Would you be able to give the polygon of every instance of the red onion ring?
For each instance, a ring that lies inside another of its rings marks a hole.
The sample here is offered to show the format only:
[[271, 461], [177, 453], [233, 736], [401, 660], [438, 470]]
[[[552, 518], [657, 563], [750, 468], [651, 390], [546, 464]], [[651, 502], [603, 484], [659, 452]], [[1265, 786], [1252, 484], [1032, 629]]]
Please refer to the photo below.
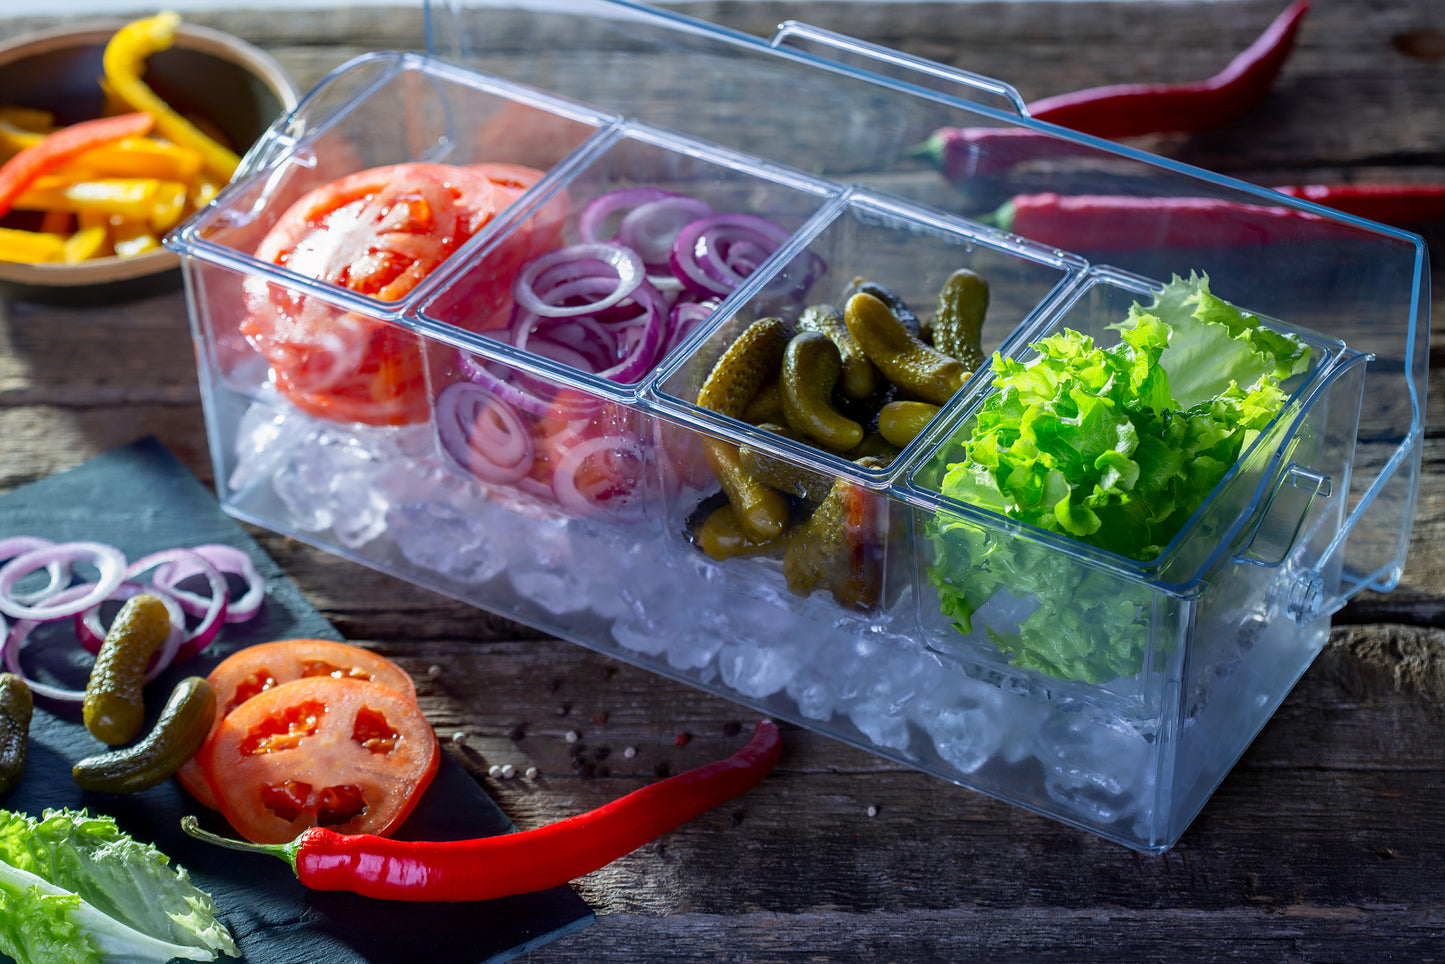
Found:
[[[116, 547], [94, 542], [68, 542], [39, 547], [22, 553], [0, 567], [0, 611], [15, 619], [47, 621], [73, 615], [108, 597], [125, 578], [125, 557]], [[24, 576], [53, 562], [61, 562], [68, 565], [88, 557], [96, 562], [100, 575], [87, 594], [74, 598], [59, 599], [61, 593], [53, 593], [43, 601], [48, 605], [25, 605], [12, 594], [13, 587]]]
[[595, 242], [614, 239], [617, 235], [605, 231], [604, 226], [608, 218], [620, 211], [624, 212], [642, 205], [666, 199], [685, 196], [661, 188], [644, 186], [620, 189], [600, 195], [588, 203], [579, 214], [577, 229], [579, 235], [584, 242]]
[[443, 450], [459, 467], [483, 481], [496, 484], [511, 484], [529, 475], [535, 460], [534, 441], [529, 427], [510, 405], [473, 382], [458, 382], [446, 387], [437, 395], [435, 413], [439, 440]]
[[679, 230], [670, 254], [669, 265], [688, 288], [706, 296], [726, 295], [736, 288], [787, 240], [788, 232], [779, 225], [757, 215], [725, 213], [699, 219]]
[[[112, 600], [125, 600], [142, 593], [153, 595], [162, 602], [170, 616], [172, 628], [152, 659], [143, 680], [149, 683], [172, 663], [186, 633], [186, 619], [184, 610], [173, 594], [165, 590], [135, 582], [125, 581], [107, 599]], [[76, 636], [82, 647], [94, 655], [99, 653], [109, 629], [100, 624], [101, 602], [74, 617]]]
[[[73, 705], [82, 703], [85, 696], [84, 688], [77, 690], [65, 689], [35, 680], [26, 674], [20, 660], [20, 649], [35, 627], [57, 620], [24, 618], [16, 622], [0, 644], [4, 650], [4, 665], [9, 672], [21, 678], [35, 695], [62, 704]], [[72, 605], [77, 601], [89, 597], [98, 583], [85, 583], [68, 587], [55, 595], [53, 602], [57, 605]], [[169, 643], [179, 634], [170, 633], [160, 655], [164, 656]], [[154, 673], [162, 672], [165, 665], [161, 665]], [[173, 660], [167, 660], [166, 665]]]
[[679, 232], [688, 224], [714, 214], [713, 206], [700, 199], [680, 194], [640, 204], [624, 215], [615, 240], [635, 251], [649, 268], [667, 267], [672, 246]]
[[[249, 554], [229, 544], [206, 544], [190, 548], [192, 552], [223, 574], [237, 575], [247, 587], [239, 598], [228, 599], [224, 621], [230, 623], [247, 621], [256, 615], [265, 599], [266, 584]], [[152, 575], [152, 584], [173, 594], [187, 613], [202, 617], [210, 605], [209, 599], [178, 588], [179, 583], [192, 576], [204, 574], [201, 569], [184, 559], [175, 559], [157, 566]]]
[[[39, 590], [22, 593], [11, 592], [10, 597], [22, 605], [35, 605], [67, 586], [71, 572], [70, 565], [66, 561], [57, 560], [46, 567], [50, 575], [50, 581], [47, 586]], [[53, 545], [51, 540], [33, 536], [15, 536], [0, 540], [0, 562], [7, 561], [28, 551]], [[4, 623], [0, 621], [0, 632], [3, 632]]]
[[[594, 514], [600, 511], [631, 515], [640, 512], [643, 500], [636, 497], [639, 480], [634, 479], [625, 487], [625, 491], [614, 496], [584, 491], [578, 483], [578, 474], [594, 455], [611, 450], [637, 462], [640, 467], [647, 465], [647, 453], [640, 440], [633, 436], [601, 436], [583, 440], [562, 450], [552, 474], [553, 495], [560, 506], [576, 514]], [[619, 501], [602, 501], [615, 498]]]
[[[624, 300], [645, 280], [645, 267], [636, 252], [617, 244], [596, 242], [567, 246], [550, 251], [526, 263], [513, 282], [513, 296], [519, 307], [538, 315], [556, 318], [595, 314]], [[579, 291], [571, 284], [588, 277], [605, 277], [612, 282], [610, 291], [596, 300], [569, 305], [564, 302]]]
[[210, 604], [196, 627], [188, 632], [182, 640], [173, 661], [182, 662], [204, 650], [215, 638], [225, 620], [229, 601], [229, 586], [221, 572], [203, 557], [191, 549], [175, 548], [152, 553], [131, 564], [125, 571], [125, 579], [130, 581], [140, 574], [169, 562], [183, 562], [207, 579], [211, 589]]

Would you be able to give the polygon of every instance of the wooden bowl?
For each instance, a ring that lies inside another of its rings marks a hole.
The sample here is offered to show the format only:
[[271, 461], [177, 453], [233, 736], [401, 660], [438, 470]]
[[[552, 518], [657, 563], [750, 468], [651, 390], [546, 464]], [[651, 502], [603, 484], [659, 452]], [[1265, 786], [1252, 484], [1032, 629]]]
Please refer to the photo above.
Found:
[[[295, 107], [299, 96], [293, 80], [273, 58], [252, 45], [221, 31], [184, 23], [179, 26], [172, 47], [149, 57], [144, 80], [169, 104], [183, 114], [204, 118], [221, 131], [240, 154], [245, 152], [279, 116]], [[105, 46], [122, 22], [74, 25], [30, 34], [0, 44], [0, 90], [6, 103], [51, 110], [60, 125], [100, 116], [105, 99], [99, 83]], [[0, 297], [52, 304], [105, 304], [175, 289], [180, 283], [179, 259], [174, 253], [162, 248], [133, 258], [108, 257], [75, 264], [22, 264], [0, 261]]]

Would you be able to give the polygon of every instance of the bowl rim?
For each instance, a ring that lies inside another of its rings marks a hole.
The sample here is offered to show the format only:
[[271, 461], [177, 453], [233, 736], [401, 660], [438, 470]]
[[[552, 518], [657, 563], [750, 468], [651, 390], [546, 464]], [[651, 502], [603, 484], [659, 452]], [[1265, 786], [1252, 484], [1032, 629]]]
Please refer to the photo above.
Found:
[[[30, 264], [0, 261], [0, 283], [18, 286], [45, 287], [82, 287], [136, 279], [178, 268], [179, 256], [164, 247], [131, 257], [110, 256], [72, 264]], [[273, 56], [253, 44], [225, 31], [183, 21], [177, 28], [174, 46], [212, 55], [243, 67], [257, 77], [280, 101], [283, 115], [292, 112], [299, 102], [300, 93], [294, 80]], [[129, 21], [123, 20], [91, 20], [34, 31], [0, 43], [0, 66], [28, 56], [79, 45], [103, 44]]]

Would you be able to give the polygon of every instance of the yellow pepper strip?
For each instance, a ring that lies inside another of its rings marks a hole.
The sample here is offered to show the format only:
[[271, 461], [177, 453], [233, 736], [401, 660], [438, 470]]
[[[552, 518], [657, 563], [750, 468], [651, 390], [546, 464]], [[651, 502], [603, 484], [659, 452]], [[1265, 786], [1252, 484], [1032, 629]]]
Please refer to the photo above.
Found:
[[125, 139], [82, 154], [57, 172], [80, 179], [115, 178], [155, 178], [164, 180], [189, 182], [200, 174], [204, 164], [204, 158], [198, 151], [153, 138], [142, 137]]
[[94, 211], [132, 221], [149, 223], [160, 208], [162, 218], [167, 217], [178, 200], [183, 206], [187, 187], [182, 183], [149, 178], [138, 179], [114, 178], [55, 185], [53, 177], [47, 176], [18, 197], [13, 207], [26, 210]]
[[114, 245], [115, 254], [121, 257], [133, 257], [161, 247], [159, 238], [151, 231], [147, 222], [111, 218], [111, 235]]
[[155, 232], [162, 235], [181, 222], [187, 211], [189, 189], [185, 183], [174, 181], [159, 181], [160, 187], [152, 201], [149, 217], [149, 224]]
[[44, 138], [44, 134], [20, 126], [0, 115], [0, 156], [8, 157], [18, 153], [22, 150], [38, 145]]
[[38, 133], [49, 133], [54, 127], [54, 113], [48, 110], [13, 104], [0, 105], [0, 119], [8, 122], [19, 128]]
[[9, 228], [0, 228], [0, 260], [18, 263], [34, 264], [58, 261], [63, 259], [65, 240], [53, 234]]
[[107, 255], [108, 233], [104, 227], [96, 226], [75, 232], [64, 241], [62, 258], [67, 263], [76, 263]]
[[142, 79], [145, 61], [149, 56], [170, 46], [181, 17], [173, 11], [165, 11], [151, 17], [133, 21], [120, 28], [107, 44], [103, 57], [103, 69], [109, 91], [132, 109], [149, 112], [155, 117], [156, 130], [167, 139], [179, 145], [197, 150], [205, 157], [207, 169], [225, 181], [229, 181], [240, 161], [236, 154], [206, 135], [163, 101]]

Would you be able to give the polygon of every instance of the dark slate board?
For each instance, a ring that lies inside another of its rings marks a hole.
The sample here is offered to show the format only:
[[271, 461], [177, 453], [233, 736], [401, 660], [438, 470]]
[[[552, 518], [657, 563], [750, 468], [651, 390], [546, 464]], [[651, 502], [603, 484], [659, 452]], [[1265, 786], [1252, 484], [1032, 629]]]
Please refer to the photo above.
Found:
[[[228, 852], [191, 839], [178, 828], [182, 814], [195, 814], [207, 829], [233, 836], [225, 821], [196, 804], [173, 780], [131, 797], [82, 792], [69, 776], [72, 763], [104, 748], [85, 731], [77, 713], [37, 706], [26, 770], [18, 787], [0, 803], [4, 808], [39, 815], [46, 807], [73, 807], [113, 815], [123, 830], [153, 844], [186, 869], [197, 885], [213, 896], [245, 959], [266, 964], [411, 962], [424, 954], [430, 964], [473, 964], [506, 961], [593, 922], [592, 910], [570, 887], [473, 904], [380, 902], [344, 893], [312, 893], [302, 887], [286, 865], [273, 857]], [[166, 547], [228, 543], [249, 552], [267, 581], [267, 598], [261, 614], [246, 623], [229, 624], [206, 652], [154, 681], [153, 692], [165, 693], [179, 676], [204, 673], [228, 654], [249, 644], [280, 638], [341, 638], [240, 526], [222, 511], [212, 494], [156, 441], [147, 440], [102, 455], [79, 467], [0, 496], [0, 536], [27, 534], [56, 540], [97, 540], [117, 545], [132, 559]], [[516, 828], [470, 775], [445, 753], [437, 777], [397, 837], [403, 839], [452, 839], [508, 833]], [[83, 664], [52, 667], [55, 682], [79, 688], [84, 686]], [[48, 668], [25, 661], [27, 672], [44, 673]]]

